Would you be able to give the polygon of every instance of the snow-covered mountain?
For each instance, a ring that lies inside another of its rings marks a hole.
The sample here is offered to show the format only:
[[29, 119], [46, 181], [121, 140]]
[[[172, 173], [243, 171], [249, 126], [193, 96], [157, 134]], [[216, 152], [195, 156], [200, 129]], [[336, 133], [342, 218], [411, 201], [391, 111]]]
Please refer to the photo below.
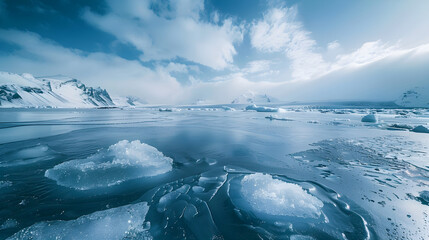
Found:
[[234, 104], [244, 104], [263, 103], [269, 103], [274, 102], [277, 100], [265, 94], [258, 94], [254, 92], [250, 91], [247, 92], [234, 99], [231, 103]]
[[428, 89], [421, 87], [417, 87], [415, 88], [407, 91], [403, 93], [401, 97], [395, 101], [396, 104], [405, 107], [429, 107], [429, 89]]
[[105, 89], [88, 87], [76, 79], [59, 75], [48, 77], [35, 77], [30, 74], [17, 74], [5, 72], [0, 72], [0, 107], [49, 107], [72, 108], [85, 108], [109, 106], [115, 106], [108, 92]]

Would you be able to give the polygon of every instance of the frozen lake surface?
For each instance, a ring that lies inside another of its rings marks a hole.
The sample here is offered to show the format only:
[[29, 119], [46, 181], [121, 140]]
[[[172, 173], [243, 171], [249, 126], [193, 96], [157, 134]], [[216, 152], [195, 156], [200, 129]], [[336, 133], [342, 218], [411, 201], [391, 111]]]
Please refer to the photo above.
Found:
[[128, 109], [0, 109], [0, 239], [429, 239], [429, 133], [425, 133], [429, 123], [429, 111], [425, 109], [397, 109], [383, 105], [369, 107], [360, 105], [348, 106], [252, 106], [245, 110], [246, 105], [175, 107]]

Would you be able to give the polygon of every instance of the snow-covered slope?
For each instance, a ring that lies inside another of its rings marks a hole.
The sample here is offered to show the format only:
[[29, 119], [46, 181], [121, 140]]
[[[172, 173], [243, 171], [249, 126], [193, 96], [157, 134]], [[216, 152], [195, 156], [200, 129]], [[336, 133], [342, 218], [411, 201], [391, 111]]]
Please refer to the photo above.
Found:
[[231, 103], [234, 104], [240, 104], [259, 103], [270, 103], [276, 101], [275, 99], [265, 94], [258, 94], [254, 92], [250, 91], [247, 92], [234, 99]]
[[115, 105], [121, 107], [125, 107], [123, 106], [130, 107], [128, 106], [135, 107], [142, 106], [145, 104], [147, 104], [148, 103], [136, 97], [130, 96], [125, 97], [117, 96], [113, 96], [115, 97], [111, 97]]
[[0, 72], [0, 107], [49, 107], [72, 108], [85, 108], [105, 106], [116, 106], [107, 91], [100, 88], [94, 88], [86, 86], [78, 80], [68, 77], [62, 76], [40, 77], [34, 77], [30, 74], [16, 74], [4, 72]]
[[422, 87], [416, 87], [416, 88], [409, 90], [404, 93], [403, 93], [401, 97], [395, 101], [396, 104], [405, 107], [429, 107], [429, 89], [426, 89]]

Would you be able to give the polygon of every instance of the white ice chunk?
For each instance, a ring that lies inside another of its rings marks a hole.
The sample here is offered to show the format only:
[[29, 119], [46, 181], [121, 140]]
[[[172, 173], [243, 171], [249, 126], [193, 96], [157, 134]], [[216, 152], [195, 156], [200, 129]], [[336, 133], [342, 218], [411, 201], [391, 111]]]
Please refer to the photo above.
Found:
[[378, 121], [378, 117], [374, 114], [369, 114], [365, 116], [360, 120], [363, 122], [373, 123], [377, 123]]
[[111, 146], [107, 150], [103, 150], [85, 159], [72, 160], [55, 166], [55, 167], [46, 171], [45, 176], [56, 181], [60, 185], [82, 190], [115, 185], [127, 180], [158, 175], [171, 171], [173, 160], [165, 156], [155, 148], [137, 140], [131, 142], [123, 140]]
[[276, 179], [272, 178], [272, 175], [257, 173], [256, 174], [246, 175], [241, 181], [241, 193], [243, 197], [249, 204], [253, 212], [278, 216], [288, 216], [306, 218], [318, 218], [321, 214], [321, 209], [324, 205], [322, 201], [307, 192], [297, 184], [289, 183]]
[[61, 220], [37, 223], [18, 232], [7, 239], [24, 239], [41, 240], [60, 239], [64, 240], [71, 239], [91, 239], [95, 240], [114, 239], [131, 239], [140, 238], [145, 239], [149, 238], [149, 234], [144, 227], [144, 223], [148, 208], [145, 202], [127, 205], [102, 211], [95, 212], [91, 214], [82, 216], [74, 220], [64, 221]]
[[254, 104], [246, 107], [245, 110], [249, 111], [266, 112], [284, 112], [284, 109], [280, 108], [276, 108], [260, 106], [257, 106]]
[[271, 120], [271, 121], [275, 120], [282, 121], [293, 121], [292, 119], [280, 117], [276, 115], [268, 115], [270, 116], [266, 116], [265, 118]]
[[222, 109], [226, 111], [235, 111], [237, 110], [233, 108], [228, 106], [222, 106]]

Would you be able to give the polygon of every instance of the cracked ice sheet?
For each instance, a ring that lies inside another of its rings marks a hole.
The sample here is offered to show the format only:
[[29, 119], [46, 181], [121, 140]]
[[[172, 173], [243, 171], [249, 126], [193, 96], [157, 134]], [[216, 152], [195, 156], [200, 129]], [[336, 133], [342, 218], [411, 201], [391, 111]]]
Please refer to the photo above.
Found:
[[415, 159], [424, 158], [426, 152], [415, 152], [416, 146], [414, 142], [407, 142], [400, 138], [386, 136], [382, 138], [363, 138], [358, 140], [338, 139], [325, 140], [312, 145], [316, 148], [290, 155], [289, 164], [291, 168], [301, 168], [300, 174], [295, 177], [309, 179], [329, 187], [349, 198], [372, 215], [376, 226], [377, 235], [387, 239], [399, 236], [405, 239], [428, 239], [429, 220], [428, 215], [429, 207], [418, 200], [422, 192], [429, 187], [429, 171], [403, 160], [411, 161]]

